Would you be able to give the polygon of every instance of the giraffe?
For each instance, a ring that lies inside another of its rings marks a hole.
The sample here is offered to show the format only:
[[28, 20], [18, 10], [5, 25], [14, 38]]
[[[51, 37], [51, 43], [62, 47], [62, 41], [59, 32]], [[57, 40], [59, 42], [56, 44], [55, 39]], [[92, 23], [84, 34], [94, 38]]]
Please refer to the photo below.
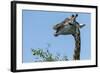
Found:
[[67, 18], [63, 21], [55, 25], [54, 25], [53, 29], [57, 31], [55, 32], [54, 36], [57, 37], [59, 35], [72, 35], [74, 37], [75, 41], [75, 47], [73, 56], [73, 60], [80, 60], [80, 54], [81, 46], [80, 33], [80, 28], [84, 27], [85, 25], [86, 24], [80, 25], [76, 20], [76, 19], [78, 16], [78, 14], [74, 15], [73, 15]]

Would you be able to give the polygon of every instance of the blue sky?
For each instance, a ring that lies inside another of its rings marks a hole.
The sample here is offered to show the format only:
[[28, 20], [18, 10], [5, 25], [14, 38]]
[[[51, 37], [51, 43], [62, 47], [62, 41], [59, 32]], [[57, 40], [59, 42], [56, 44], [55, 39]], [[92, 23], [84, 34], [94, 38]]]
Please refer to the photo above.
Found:
[[[48, 50], [55, 55], [55, 54], [59, 54], [63, 56], [65, 55], [71, 60], [73, 55], [75, 44], [75, 43], [74, 39], [72, 35], [61, 35], [57, 37], [54, 36], [54, 32], [56, 31], [53, 30], [53, 26], [62, 21], [66, 18], [72, 15], [72, 14], [76, 14], [75, 12], [71, 13], [73, 12], [58, 12], [52, 11], [54, 12], [46, 11], [37, 11], [27, 10], [23, 10], [22, 14], [23, 24], [22, 22], [23, 26], [23, 38], [22, 36], [23, 40], [22, 39], [23, 43], [23, 62], [25, 63], [30, 62], [34, 62], [35, 60], [33, 55], [32, 54], [31, 48], [35, 49], [39, 48], [43, 48], [43, 49], [47, 48], [47, 45], [48, 43], [51, 44], [50, 48]], [[87, 13], [78, 13], [79, 17], [78, 15], [77, 20], [80, 23], [85, 24], [87, 25], [80, 30], [81, 34], [81, 60], [91, 59], [91, 43], [90, 45], [91, 39], [90, 41], [91, 37], [90, 35], [91, 33], [90, 29], [91, 25], [91, 14]]]

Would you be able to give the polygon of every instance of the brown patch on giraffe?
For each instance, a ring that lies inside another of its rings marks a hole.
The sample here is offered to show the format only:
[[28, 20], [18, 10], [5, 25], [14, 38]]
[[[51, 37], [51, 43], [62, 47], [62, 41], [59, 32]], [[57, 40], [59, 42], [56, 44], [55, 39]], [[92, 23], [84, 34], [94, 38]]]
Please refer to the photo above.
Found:
[[[75, 44], [76, 46], [75, 47], [73, 58], [74, 60], [80, 60], [80, 33], [78, 29], [78, 32], [74, 36], [75, 37], [75, 41], [76, 41]], [[79, 28], [78, 28], [79, 29]]]

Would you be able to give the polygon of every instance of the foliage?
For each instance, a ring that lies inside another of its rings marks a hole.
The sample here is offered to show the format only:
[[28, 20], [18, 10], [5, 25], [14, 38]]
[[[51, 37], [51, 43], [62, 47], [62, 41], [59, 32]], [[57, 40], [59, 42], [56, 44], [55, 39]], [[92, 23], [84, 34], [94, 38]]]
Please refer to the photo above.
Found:
[[67, 56], [64, 56], [62, 57], [59, 55], [54, 56], [52, 53], [51, 54], [47, 48], [44, 52], [44, 50], [40, 48], [36, 49], [32, 49], [32, 53], [33, 55], [38, 57], [40, 60], [36, 61], [37, 62], [43, 61], [41, 62], [48, 61], [67, 61], [67, 59], [68, 61]]

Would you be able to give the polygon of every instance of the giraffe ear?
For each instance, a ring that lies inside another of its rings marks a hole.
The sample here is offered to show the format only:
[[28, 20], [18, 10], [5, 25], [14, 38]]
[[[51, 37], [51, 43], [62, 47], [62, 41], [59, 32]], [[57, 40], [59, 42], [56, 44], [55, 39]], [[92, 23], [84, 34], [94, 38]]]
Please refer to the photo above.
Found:
[[80, 28], [83, 28], [85, 25], [86, 24], [80, 24]]

